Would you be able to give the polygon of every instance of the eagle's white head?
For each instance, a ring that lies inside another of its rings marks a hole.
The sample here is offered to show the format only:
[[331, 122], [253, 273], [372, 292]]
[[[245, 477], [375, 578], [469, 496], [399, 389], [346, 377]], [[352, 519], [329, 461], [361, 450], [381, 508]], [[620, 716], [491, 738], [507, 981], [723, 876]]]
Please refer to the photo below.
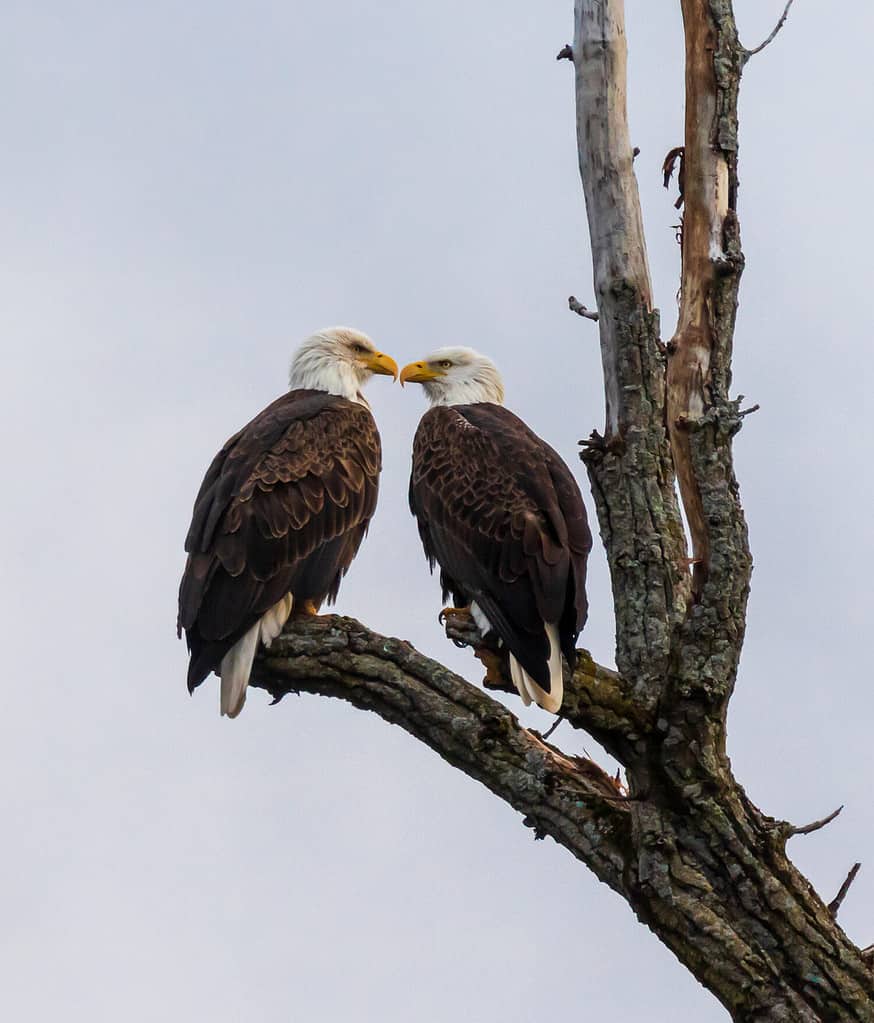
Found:
[[400, 383], [411, 382], [421, 383], [432, 406], [444, 405], [469, 404], [483, 402], [503, 404], [504, 390], [500, 375], [494, 363], [485, 356], [468, 347], [444, 347], [433, 352], [424, 359], [405, 366], [400, 375]]
[[337, 326], [319, 330], [303, 341], [293, 357], [290, 370], [289, 385], [291, 389], [311, 389], [324, 391], [367, 405], [360, 391], [373, 374], [390, 375], [396, 379], [398, 374], [397, 365], [391, 357], [379, 352], [372, 340], [364, 333], [349, 327]]

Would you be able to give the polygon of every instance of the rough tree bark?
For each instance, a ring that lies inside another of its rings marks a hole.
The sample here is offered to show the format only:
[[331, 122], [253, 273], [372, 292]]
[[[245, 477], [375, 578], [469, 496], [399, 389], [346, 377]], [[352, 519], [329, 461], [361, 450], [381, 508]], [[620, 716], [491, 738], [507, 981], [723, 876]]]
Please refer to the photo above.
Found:
[[[786, 857], [786, 839], [800, 831], [757, 810], [733, 776], [725, 748], [725, 719], [739, 664], [752, 562], [732, 459], [732, 442], [744, 415], [729, 394], [732, 340], [743, 259], [737, 214], [737, 100], [742, 68], [749, 55], [738, 40], [731, 0], [681, 0], [687, 41], [681, 299], [677, 330], [667, 347], [660, 343], [626, 118], [623, 0], [576, 0], [574, 58], [580, 164], [591, 238], [606, 399], [606, 429], [582, 444], [611, 574], [616, 615], [616, 672], [598, 667], [585, 652], [567, 685], [563, 717], [595, 737], [626, 769], [627, 789], [590, 761], [563, 754], [488, 695], [402, 641], [381, 637], [351, 619], [332, 617], [293, 623], [256, 666], [255, 681], [279, 698], [292, 690], [339, 697], [399, 725], [524, 814], [527, 825], [559, 842], [625, 898], [635, 913], [738, 1021], [874, 1021], [874, 981], [861, 951], [847, 938], [822, 900]], [[455, 618], [447, 626], [451, 638], [481, 649], [484, 643], [470, 622]], [[693, 544], [689, 558], [674, 482], [678, 482]]]

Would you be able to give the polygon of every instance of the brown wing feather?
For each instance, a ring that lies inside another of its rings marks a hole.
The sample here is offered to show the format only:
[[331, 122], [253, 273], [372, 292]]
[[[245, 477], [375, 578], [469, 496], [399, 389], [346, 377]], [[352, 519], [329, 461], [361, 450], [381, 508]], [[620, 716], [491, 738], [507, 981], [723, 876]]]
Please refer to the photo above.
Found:
[[296, 390], [276, 400], [225, 444], [210, 466], [197, 497], [185, 547], [189, 557], [180, 587], [178, 629], [185, 630], [190, 652], [189, 687], [193, 688], [217, 667], [227, 650], [271, 607], [290, 591], [297, 602], [334, 600], [342, 578], [358, 550], [376, 506], [381, 458], [379, 435], [369, 409], [323, 392]]
[[488, 403], [432, 408], [421, 420], [414, 442], [410, 503], [430, 565], [440, 564], [444, 598], [451, 593], [458, 604], [476, 601], [512, 653], [537, 683], [548, 689], [548, 644], [543, 623], [558, 622], [562, 649], [573, 662], [576, 639], [586, 620], [585, 573], [591, 539], [582, 498], [574, 477], [559, 455], [506, 408]]

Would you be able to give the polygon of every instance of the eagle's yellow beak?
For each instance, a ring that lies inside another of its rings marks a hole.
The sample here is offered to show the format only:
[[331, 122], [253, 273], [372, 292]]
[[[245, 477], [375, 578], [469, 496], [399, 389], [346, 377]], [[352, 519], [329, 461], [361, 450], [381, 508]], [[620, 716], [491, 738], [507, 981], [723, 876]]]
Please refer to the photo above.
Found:
[[391, 375], [395, 381], [398, 376], [398, 367], [395, 361], [389, 355], [377, 352], [375, 353], [370, 353], [362, 360], [364, 365], [374, 374], [381, 375]]
[[431, 368], [425, 361], [420, 361], [411, 363], [405, 366], [400, 374], [400, 382], [402, 386], [407, 382], [414, 382], [421, 383], [436, 379], [444, 375], [440, 372]]

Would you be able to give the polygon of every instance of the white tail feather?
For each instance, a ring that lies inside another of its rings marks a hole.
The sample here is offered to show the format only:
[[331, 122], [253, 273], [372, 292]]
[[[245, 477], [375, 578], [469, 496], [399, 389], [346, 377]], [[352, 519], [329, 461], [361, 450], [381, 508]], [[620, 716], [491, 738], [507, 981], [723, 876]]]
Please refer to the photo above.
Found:
[[[531, 677], [512, 654], [509, 655], [511, 678], [525, 706], [530, 705], [532, 701], [551, 713], [558, 713], [563, 699], [563, 675], [560, 642], [557, 624], [546, 622], [544, 626], [549, 645], [549, 657], [548, 662], [550, 681], [550, 691], [546, 692]], [[494, 629], [480, 607], [475, 602], [471, 602], [470, 607], [471, 615], [483, 636]]]
[[259, 621], [224, 655], [220, 667], [221, 684], [220, 703], [221, 714], [234, 718], [239, 714], [245, 702], [248, 682], [260, 634], [261, 622]]
[[291, 613], [293, 605], [293, 596], [289, 593], [266, 613], [261, 620], [261, 640], [265, 646], [269, 648], [272, 642], [281, 632]]
[[221, 677], [220, 708], [222, 714], [234, 719], [241, 711], [246, 699], [246, 692], [259, 639], [267, 646], [279, 635], [291, 612], [293, 604], [292, 594], [288, 594], [263, 615], [261, 619], [226, 653], [221, 662], [219, 673]]
[[511, 654], [509, 657], [511, 676], [513, 682], [525, 706], [529, 706], [532, 701], [528, 685], [530, 678], [521, 666], [515, 657]]
[[563, 699], [563, 676], [558, 629], [556, 624], [546, 623], [544, 627], [549, 643], [550, 650], [548, 663], [550, 680], [550, 689], [548, 693], [536, 683], [511, 653], [509, 658], [512, 681], [516, 687], [524, 704], [529, 705], [532, 701], [551, 713], [558, 713]]

